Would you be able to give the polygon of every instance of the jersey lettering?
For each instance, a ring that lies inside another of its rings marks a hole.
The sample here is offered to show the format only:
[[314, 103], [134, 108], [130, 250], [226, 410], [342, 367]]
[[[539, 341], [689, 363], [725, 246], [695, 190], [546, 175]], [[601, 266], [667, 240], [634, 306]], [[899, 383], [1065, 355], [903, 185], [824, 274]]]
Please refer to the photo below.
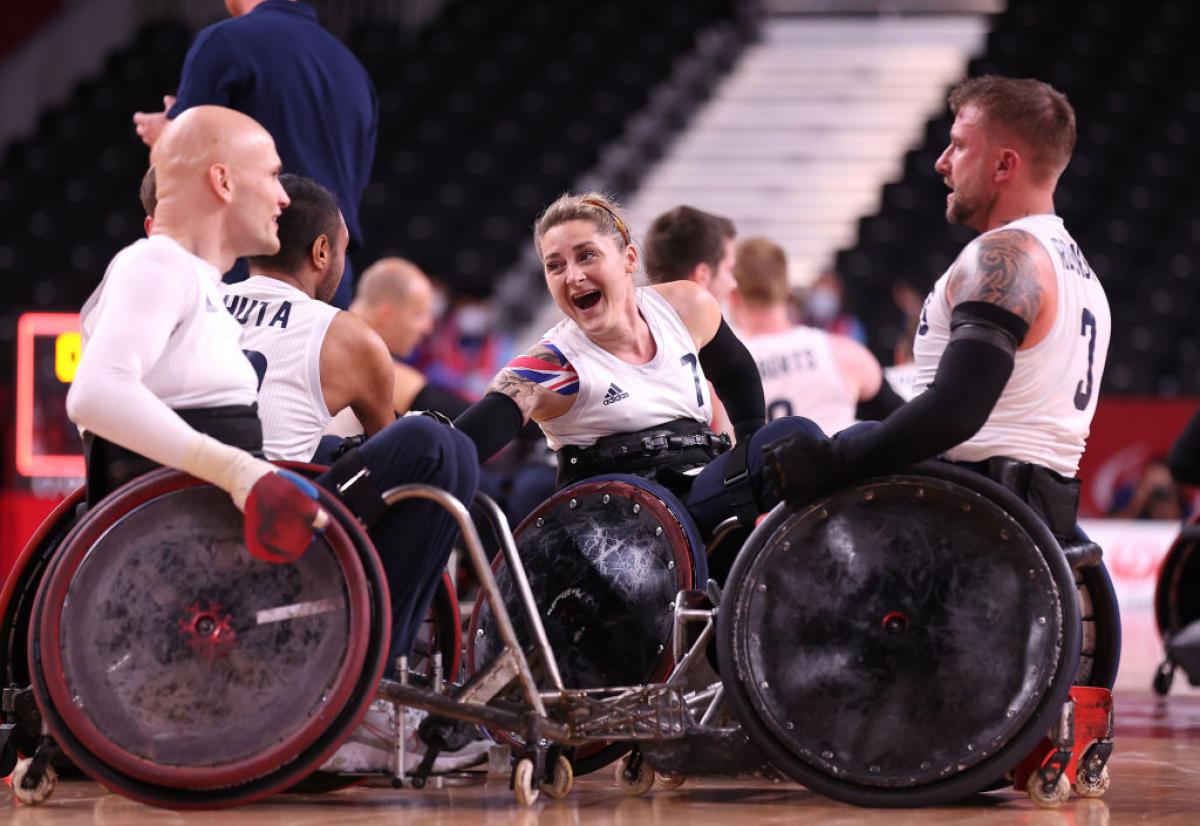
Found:
[[[262, 326], [267, 317], [267, 312], [270, 306], [269, 302], [236, 295], [226, 295], [224, 301], [227, 309], [237, 322], [245, 326], [249, 325], [258, 327]], [[280, 306], [271, 317], [267, 326], [277, 326], [286, 330], [290, 316], [291, 306], [291, 301], [283, 301]]]
[[810, 349], [801, 349], [786, 353], [777, 354], [756, 361], [762, 379], [766, 381], [787, 376], [788, 374], [817, 369], [818, 363], [815, 355]]
[[1058, 238], [1052, 238], [1051, 240], [1058, 254], [1064, 269], [1081, 275], [1085, 278], [1090, 279], [1095, 275], [1075, 242], [1068, 243]]
[[291, 301], [283, 301], [279, 309], [272, 318], [268, 326], [274, 326], [279, 325], [281, 329], [286, 329], [288, 325], [288, 321], [291, 309]]

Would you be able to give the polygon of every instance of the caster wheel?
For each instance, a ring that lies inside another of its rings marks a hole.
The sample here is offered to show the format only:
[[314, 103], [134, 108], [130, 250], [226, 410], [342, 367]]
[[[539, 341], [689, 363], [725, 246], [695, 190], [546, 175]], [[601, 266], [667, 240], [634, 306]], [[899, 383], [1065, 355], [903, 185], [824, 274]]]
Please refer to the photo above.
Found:
[[619, 759], [615, 765], [615, 781], [621, 792], [629, 796], [639, 796], [648, 792], [653, 786], [655, 782], [655, 771], [647, 762], [642, 761], [635, 776], [632, 780], [625, 775], [632, 755], [627, 754]]
[[669, 773], [658, 776], [657, 782], [660, 787], [667, 790], [674, 790], [678, 789], [684, 785], [687, 779], [686, 775], [672, 773]]
[[1155, 672], [1152, 685], [1154, 692], [1160, 696], [1166, 696], [1171, 688], [1175, 672], [1175, 663], [1168, 659], [1159, 665]]
[[1051, 809], [1059, 807], [1069, 799], [1072, 784], [1064, 773], [1050, 792], [1046, 791], [1044, 785], [1035, 774], [1028, 786], [1029, 797], [1036, 806], [1043, 809]]
[[1103, 796], [1109, 788], [1111, 780], [1107, 766], [1105, 766], [1097, 779], [1093, 782], [1089, 782], [1082, 771], [1077, 773], [1074, 790], [1080, 797], [1089, 798], [1097, 798]]
[[47, 766], [41, 781], [32, 790], [24, 787], [24, 780], [32, 761], [29, 757], [18, 760], [12, 774], [12, 786], [14, 797], [23, 804], [32, 806], [41, 804], [53, 794], [57, 781], [57, 775], [52, 766]]
[[512, 780], [512, 787], [518, 805], [529, 806], [536, 802], [539, 796], [539, 789], [534, 782], [534, 762], [528, 758], [522, 758], [517, 763], [513, 771]]
[[549, 797], [558, 800], [564, 799], [569, 793], [573, 785], [574, 775], [571, 763], [566, 757], [559, 755], [554, 765], [552, 780], [548, 785], [544, 785], [543, 789]]

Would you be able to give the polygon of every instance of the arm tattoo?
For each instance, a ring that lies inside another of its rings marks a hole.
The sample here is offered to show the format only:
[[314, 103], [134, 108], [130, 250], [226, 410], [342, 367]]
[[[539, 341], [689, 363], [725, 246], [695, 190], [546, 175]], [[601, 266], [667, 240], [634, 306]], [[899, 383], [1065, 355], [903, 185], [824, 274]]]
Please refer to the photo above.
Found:
[[504, 368], [496, 376], [488, 386], [487, 392], [499, 392], [512, 398], [521, 410], [527, 420], [537, 408], [537, 386], [528, 380], [516, 375], [509, 368]]
[[541, 397], [539, 388], [565, 396], [576, 395], [580, 386], [574, 370], [560, 351], [549, 342], [542, 341], [524, 354], [516, 357], [499, 372], [488, 387], [488, 392], [500, 392], [513, 398], [528, 419], [537, 408]]
[[953, 276], [955, 304], [970, 301], [981, 301], [994, 304], [1013, 313], [1032, 326], [1042, 304], [1042, 289], [1037, 280], [1037, 264], [1029, 249], [1032, 238], [1021, 230], [1006, 230], [992, 233], [980, 239], [974, 255], [965, 256], [956, 263]]

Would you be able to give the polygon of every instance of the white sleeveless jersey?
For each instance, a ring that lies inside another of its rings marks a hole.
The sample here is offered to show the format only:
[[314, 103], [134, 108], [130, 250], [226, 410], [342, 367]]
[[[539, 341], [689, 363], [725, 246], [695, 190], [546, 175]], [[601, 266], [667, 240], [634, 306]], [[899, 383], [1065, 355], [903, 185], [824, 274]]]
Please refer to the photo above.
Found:
[[833, 434], [855, 423], [856, 401], [847, 388], [835, 361], [828, 332], [811, 327], [798, 326], [788, 331], [774, 334], [744, 337], [743, 341], [755, 360], [761, 377], [767, 406], [768, 421], [785, 416], [799, 415], [812, 420], [827, 434]]
[[[947, 458], [958, 461], [979, 461], [998, 455], [1042, 465], [1066, 476], [1075, 476], [1096, 408], [1111, 332], [1110, 309], [1102, 286], [1058, 216], [1046, 214], [1021, 218], [993, 231], [1017, 229], [1031, 234], [1042, 244], [1054, 266], [1058, 296], [1056, 317], [1046, 338], [1035, 346], [1016, 353], [1013, 373], [983, 428], [969, 440], [945, 453]], [[916, 393], [922, 393], [932, 382], [950, 335], [950, 311], [945, 292], [952, 266], [936, 283], [924, 306], [914, 345], [914, 358], [917, 368]], [[976, 239], [960, 255], [973, 254]]]
[[593, 343], [572, 320], [564, 319], [542, 337], [560, 351], [578, 375], [579, 390], [571, 409], [564, 415], [539, 423], [551, 448], [555, 450], [567, 445], [588, 446], [604, 436], [637, 431], [680, 419], [690, 419], [706, 423], [713, 417], [708, 385], [702, 370], [694, 341], [682, 320], [666, 300], [649, 286], [637, 289], [637, 302], [640, 313], [648, 325], [656, 345], [656, 354], [649, 362], [639, 365], [624, 362]]
[[241, 326], [241, 345], [259, 377], [259, 416], [262, 422], [265, 456], [273, 460], [310, 461], [331, 416], [323, 397], [320, 372], [321, 347], [330, 324], [339, 309], [310, 297], [300, 290], [277, 279], [252, 275], [248, 280], [225, 286], [225, 306]]

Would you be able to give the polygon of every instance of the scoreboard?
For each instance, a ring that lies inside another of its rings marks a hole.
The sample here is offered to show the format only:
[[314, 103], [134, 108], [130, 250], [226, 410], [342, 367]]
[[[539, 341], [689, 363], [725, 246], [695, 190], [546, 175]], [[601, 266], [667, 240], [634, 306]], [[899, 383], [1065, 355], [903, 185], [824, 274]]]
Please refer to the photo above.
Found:
[[81, 354], [80, 321], [77, 313], [25, 313], [18, 319], [17, 336], [16, 408], [16, 469], [19, 474], [33, 478], [80, 478], [85, 475], [81, 440], [77, 429], [66, 415], [66, 397]]

